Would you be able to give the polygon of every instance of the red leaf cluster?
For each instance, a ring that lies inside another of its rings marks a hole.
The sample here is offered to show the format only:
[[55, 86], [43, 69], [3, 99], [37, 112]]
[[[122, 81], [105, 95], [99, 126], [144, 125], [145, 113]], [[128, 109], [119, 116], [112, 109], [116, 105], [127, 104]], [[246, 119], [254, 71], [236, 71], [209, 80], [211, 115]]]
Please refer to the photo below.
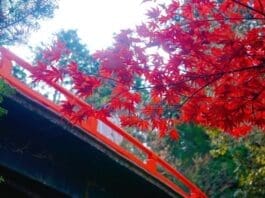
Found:
[[[263, 2], [246, 0], [242, 1], [234, 0], [212, 1], [207, 0], [179, 1], [175, 0], [168, 4], [159, 4], [147, 12], [148, 18], [145, 23], [131, 30], [125, 30], [115, 36], [115, 44], [106, 50], [95, 52], [94, 57], [100, 62], [100, 71], [97, 77], [93, 76], [86, 76], [77, 70], [77, 65], [71, 63], [64, 71], [54, 67], [41, 66], [34, 74], [37, 80], [43, 78], [47, 80], [56, 82], [67, 73], [73, 80], [74, 88], [80, 97], [90, 97], [98, 87], [107, 84], [111, 85], [112, 91], [106, 104], [98, 111], [93, 110], [93, 115], [99, 115], [103, 117], [112, 113], [120, 115], [122, 125], [139, 128], [141, 130], [154, 130], [159, 132], [160, 136], [168, 135], [174, 139], [178, 139], [178, 132], [174, 129], [182, 122], [194, 122], [203, 126], [217, 128], [236, 137], [246, 135], [255, 127], [265, 130], [265, 38], [265, 12]], [[48, 60], [58, 60], [61, 50], [55, 50], [50, 56], [46, 55]], [[66, 103], [64, 112], [71, 112], [72, 105]], [[137, 79], [141, 79], [142, 84], [137, 84]], [[82, 113], [92, 113], [85, 111], [79, 113], [83, 119]]]

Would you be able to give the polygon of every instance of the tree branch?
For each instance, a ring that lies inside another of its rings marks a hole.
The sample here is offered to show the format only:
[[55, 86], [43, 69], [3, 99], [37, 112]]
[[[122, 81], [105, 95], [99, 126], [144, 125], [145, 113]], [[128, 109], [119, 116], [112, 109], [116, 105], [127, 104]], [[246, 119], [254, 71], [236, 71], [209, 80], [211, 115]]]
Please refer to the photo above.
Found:
[[237, 0], [231, 0], [234, 2], [237, 4], [238, 4], [244, 7], [257, 13], [265, 17], [265, 13], [263, 13], [263, 12], [256, 9], [252, 7], [241, 2]]

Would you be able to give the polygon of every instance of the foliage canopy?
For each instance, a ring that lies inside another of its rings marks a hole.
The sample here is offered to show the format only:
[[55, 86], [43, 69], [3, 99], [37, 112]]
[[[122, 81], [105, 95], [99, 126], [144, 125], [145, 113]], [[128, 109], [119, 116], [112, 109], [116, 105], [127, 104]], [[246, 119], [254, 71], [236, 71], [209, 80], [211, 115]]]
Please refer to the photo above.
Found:
[[[238, 137], [243, 136], [250, 132], [254, 126], [263, 130], [265, 126], [264, 114], [265, 110], [264, 74], [265, 70], [264, 64], [265, 46], [264, 36], [265, 28], [264, 24], [265, 14], [263, 3], [259, 1], [244, 1], [230, 0], [214, 1], [206, 0], [202, 1], [190, 0], [183, 3], [176, 1], [166, 4], [157, 4], [154, 8], [150, 9], [147, 14], [149, 18], [146, 23], [138, 26], [134, 29], [123, 30], [115, 36], [115, 41], [113, 46], [105, 50], [96, 52], [94, 56], [100, 63], [98, 75], [86, 75], [80, 71], [76, 62], [71, 62], [64, 68], [56, 68], [52, 66], [65, 51], [60, 43], [44, 55], [50, 60], [50, 65], [39, 65], [36, 69], [36, 81], [45, 78], [51, 81], [58, 81], [66, 75], [72, 78], [74, 84], [73, 88], [80, 97], [85, 99], [92, 96], [101, 86], [111, 85], [111, 95], [104, 105], [96, 108], [92, 106], [84, 112], [75, 112], [76, 120], [86, 119], [86, 115], [93, 115], [97, 117], [107, 117], [114, 113], [119, 115], [123, 126], [132, 126], [144, 131], [154, 130], [159, 132], [160, 136], [169, 135], [174, 139], [178, 138], [176, 127], [181, 123], [193, 122], [206, 127], [216, 128], [233, 136]], [[69, 113], [73, 112], [74, 104], [63, 104], [64, 111]], [[142, 79], [140, 85], [138, 79]]]

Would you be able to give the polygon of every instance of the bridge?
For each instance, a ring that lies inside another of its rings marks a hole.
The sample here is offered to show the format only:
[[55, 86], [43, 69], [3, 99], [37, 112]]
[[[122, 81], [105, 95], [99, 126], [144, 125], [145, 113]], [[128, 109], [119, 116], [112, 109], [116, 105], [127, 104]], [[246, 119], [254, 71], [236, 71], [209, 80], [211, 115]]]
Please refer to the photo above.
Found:
[[[0, 196], [5, 190], [10, 196], [15, 193], [28, 196], [38, 196], [53, 195], [57, 197], [168, 197], [205, 198], [206, 196], [201, 190], [178, 171], [127, 132], [115, 124], [109, 119], [98, 119], [90, 117], [81, 122], [74, 122], [62, 112], [62, 106], [60, 102], [55, 102], [38, 90], [31, 87], [25, 82], [14, 75], [14, 70], [19, 67], [28, 73], [33, 74], [34, 67], [5, 48], [0, 47], [0, 77], [17, 92], [13, 95], [4, 98], [3, 107], [8, 110], [8, 115], [0, 119], [0, 174], [6, 179], [5, 183], [0, 185]], [[42, 79], [45, 85], [61, 94], [65, 100], [71, 101], [81, 109], [88, 107], [87, 103], [59, 84]], [[124, 146], [124, 142], [129, 146]]]

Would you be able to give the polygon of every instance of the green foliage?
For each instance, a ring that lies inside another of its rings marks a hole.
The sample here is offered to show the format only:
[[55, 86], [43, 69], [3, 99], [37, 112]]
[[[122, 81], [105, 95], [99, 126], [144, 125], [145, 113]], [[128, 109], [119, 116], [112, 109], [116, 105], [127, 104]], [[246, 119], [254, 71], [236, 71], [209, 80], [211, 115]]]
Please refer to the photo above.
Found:
[[56, 33], [55, 36], [56, 38], [50, 44], [46, 43], [43, 43], [39, 46], [32, 50], [35, 54], [35, 61], [39, 60], [46, 61], [43, 59], [43, 55], [45, 51], [45, 50], [49, 49], [54, 48], [53, 44], [58, 41], [63, 43], [70, 52], [69, 54], [64, 54], [60, 59], [58, 63], [59, 67], [63, 67], [73, 61], [77, 63], [78, 64], [79, 70], [87, 74], [92, 74], [96, 75], [98, 72], [98, 64], [93, 58], [90, 54], [90, 53], [86, 45], [82, 43], [81, 39], [78, 35], [76, 30], [75, 30], [69, 29], [71, 30], [60, 30], [62, 31]]
[[[78, 35], [76, 30], [69, 29], [71, 30], [63, 30], [55, 34], [56, 39], [50, 44], [43, 44], [34, 49], [35, 57], [35, 62], [40, 60], [45, 63], [48, 60], [44, 60], [45, 51], [54, 48], [54, 43], [59, 42], [64, 44], [67, 49], [70, 53], [63, 54], [60, 58], [58, 62], [58, 67], [62, 68], [66, 66], [71, 62], [77, 63], [79, 70], [88, 75], [96, 76], [100, 78], [98, 64], [93, 58], [90, 53], [86, 45], [82, 43], [81, 39]], [[96, 108], [105, 104], [108, 99], [111, 92], [112, 84], [107, 82], [106, 85], [98, 88], [95, 92], [93, 96], [88, 98], [87, 102], [91, 104]], [[59, 82], [63, 85], [67, 87], [69, 84], [70, 86], [73, 84], [70, 78], [64, 78], [68, 79], [63, 82]], [[53, 101], [57, 101], [60, 96], [56, 91], [53, 96]]]
[[154, 150], [163, 158], [165, 159], [179, 170], [192, 181], [198, 185], [209, 197], [265, 197], [265, 133], [254, 131], [247, 137], [239, 139], [235, 139], [228, 135], [221, 133], [216, 130], [207, 130], [192, 124], [184, 124], [179, 127], [180, 138], [179, 141], [174, 141], [169, 138], [159, 139], [153, 134], [148, 134], [147, 143]]
[[20, 42], [25, 41], [28, 35], [30, 30], [36, 30], [39, 26], [39, 20], [45, 18], [52, 18], [54, 11], [57, 7], [57, 1], [51, 0], [23, 0], [19, 1], [17, 0], [13, 1], [7, 0], [0, 0], [0, 30], [1, 28], [0, 35], [0, 45], [10, 45], [16, 42]]
[[[1, 104], [3, 101], [3, 96], [5, 96], [13, 94], [14, 92], [4, 81], [0, 80], [0, 104], [1, 106]], [[0, 106], [0, 112], [0, 117], [6, 114], [7, 112], [8, 111]]]
[[2, 176], [0, 176], [0, 184], [4, 183], [5, 181], [4, 177]]
[[[99, 73], [99, 65], [90, 54], [90, 53], [86, 45], [82, 43], [82, 42], [78, 35], [76, 30], [62, 30], [56, 34], [58, 40], [63, 42], [70, 51], [71, 53], [66, 57], [68, 58], [64, 61], [74, 61], [78, 64], [79, 70], [89, 75], [95, 76], [100, 78], [101, 77]], [[111, 82], [107, 83], [103, 86], [99, 87], [92, 96], [87, 99], [87, 102], [91, 104], [96, 108], [97, 108], [101, 106], [107, 102], [111, 93], [111, 91], [112, 85]], [[62, 64], [66, 64], [64, 63], [62, 62]]]
[[66, 44], [66, 46], [71, 52], [68, 58], [70, 60], [77, 62], [80, 70], [88, 74], [96, 74], [98, 71], [98, 64], [92, 57], [86, 45], [82, 43], [82, 42], [78, 35], [76, 30], [62, 30], [56, 34], [59, 40]]
[[200, 127], [192, 124], [184, 124], [179, 127], [180, 138], [179, 141], [175, 141], [170, 139], [171, 138], [167, 138], [166, 141], [170, 145], [170, 152], [172, 155], [188, 164], [192, 161], [192, 157], [196, 155], [203, 155], [207, 154], [210, 148], [210, 140], [207, 134], [205, 134], [203, 128]]
[[236, 166], [233, 170], [238, 183], [239, 188], [235, 191], [235, 195], [239, 197], [245, 195], [248, 197], [265, 197], [265, 191], [263, 187], [265, 186], [265, 134], [261, 132], [254, 131], [247, 137], [236, 140], [226, 135], [215, 133], [217, 132], [210, 132], [213, 142], [213, 148], [212, 152], [216, 159], [220, 159], [219, 158], [224, 155], [228, 155], [230, 159], [234, 162]]

